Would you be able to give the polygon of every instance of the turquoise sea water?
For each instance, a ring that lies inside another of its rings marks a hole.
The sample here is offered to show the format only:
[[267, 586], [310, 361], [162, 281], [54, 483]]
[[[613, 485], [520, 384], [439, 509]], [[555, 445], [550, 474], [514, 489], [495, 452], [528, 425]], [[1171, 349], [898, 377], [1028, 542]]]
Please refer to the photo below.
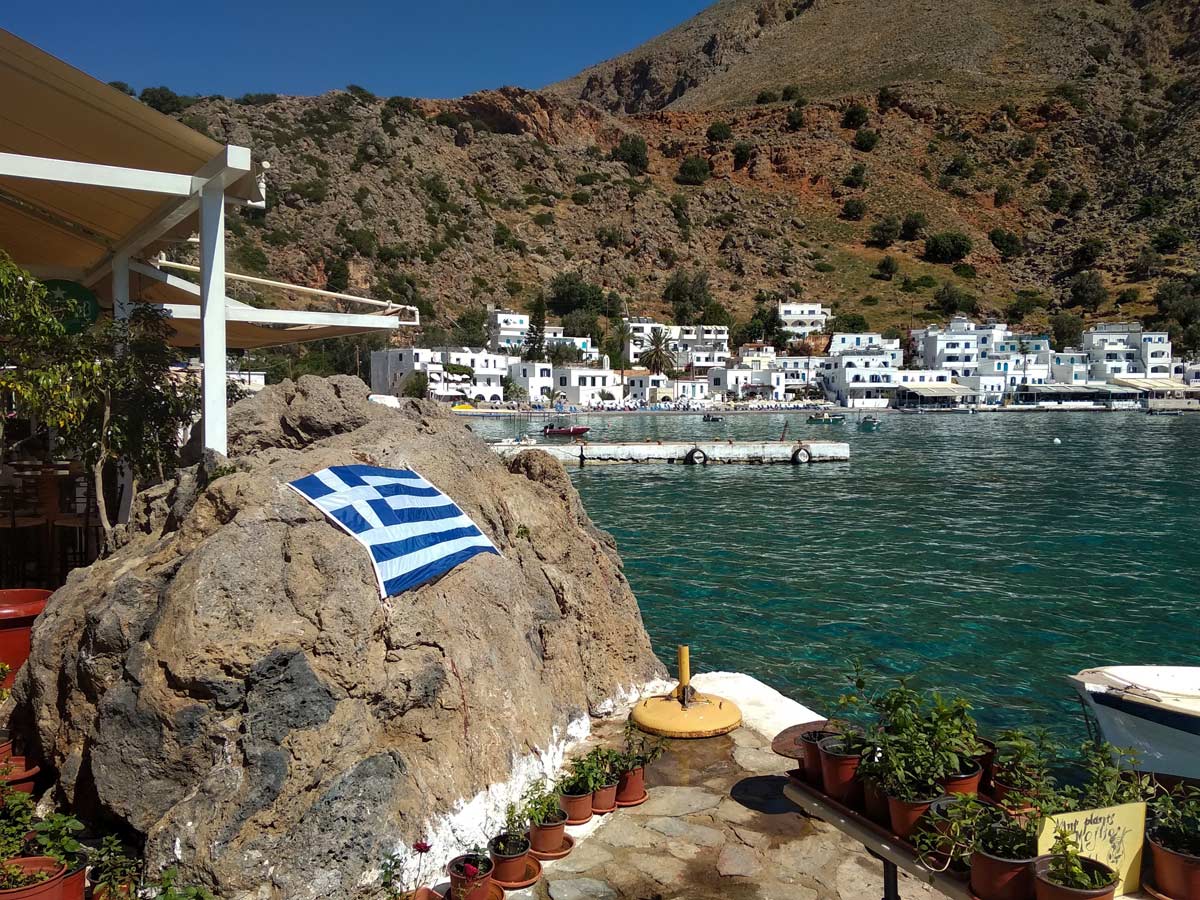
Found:
[[[986, 726], [1038, 723], [1073, 741], [1085, 736], [1078, 706], [1064, 676], [1094, 664], [1200, 664], [1200, 483], [1200, 418], [1083, 413], [886, 416], [880, 433], [859, 433], [852, 413], [846, 426], [807, 426], [803, 413], [734, 416], [714, 426], [695, 416], [590, 416], [593, 439], [777, 438], [789, 420], [789, 437], [839, 435], [851, 444], [851, 463], [805, 466], [613, 466], [571, 470], [592, 519], [615, 536], [657, 652], [673, 670], [675, 643], [689, 643], [696, 668], [747, 671], [821, 712], [830, 710], [853, 657], [881, 673], [914, 675], [917, 684], [968, 694]], [[526, 422], [472, 422], [485, 438], [507, 436], [534, 429]]]

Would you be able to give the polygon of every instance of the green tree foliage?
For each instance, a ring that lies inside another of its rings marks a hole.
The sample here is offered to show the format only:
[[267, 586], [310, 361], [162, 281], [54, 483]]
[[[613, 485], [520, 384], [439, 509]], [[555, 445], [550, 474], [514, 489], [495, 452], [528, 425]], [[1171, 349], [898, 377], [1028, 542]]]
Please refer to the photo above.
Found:
[[544, 294], [539, 291], [532, 303], [530, 309], [530, 322], [525, 338], [522, 354], [523, 359], [530, 361], [539, 361], [543, 359], [545, 354], [545, 332], [547, 307]]
[[663, 329], [654, 328], [650, 333], [648, 343], [639, 356], [639, 362], [656, 374], [673, 369], [676, 364], [674, 353], [670, 348], [670, 338], [668, 333]]
[[625, 164], [629, 172], [634, 175], [644, 174], [648, 170], [649, 164], [647, 143], [641, 135], [624, 135], [611, 153], [611, 159]]
[[870, 113], [867, 107], [857, 102], [848, 105], [844, 111], [841, 122], [842, 128], [853, 129], [859, 129], [868, 122]]
[[855, 198], [846, 201], [843, 205], [841, 214], [843, 218], [852, 221], [859, 221], [864, 217], [867, 210], [867, 203], [863, 200]]
[[861, 189], [867, 185], [867, 164], [859, 162], [854, 164], [851, 168], [849, 173], [844, 177], [842, 182], [844, 186], [856, 189]]
[[802, 99], [800, 93], [799, 85], [789, 84], [782, 89], [781, 96], [781, 100], [789, 102], [794, 102]]
[[1176, 226], [1167, 226], [1155, 232], [1151, 239], [1151, 245], [1156, 252], [1163, 254], [1172, 254], [1177, 252], [1181, 249], [1187, 238], [1186, 232]]
[[349, 267], [346, 261], [339, 257], [327, 258], [325, 264], [326, 282], [325, 289], [334, 292], [344, 292], [349, 284]]
[[881, 113], [900, 106], [902, 100], [902, 96], [898, 90], [889, 86], [884, 86], [879, 89], [876, 100], [877, 104], [877, 108]]
[[844, 313], [834, 317], [827, 330], [837, 333], [865, 333], [870, 331], [868, 320], [862, 315], [858, 313]]
[[487, 344], [487, 311], [482, 307], [472, 307], [459, 314], [452, 335], [454, 344], [471, 347], [481, 347]]
[[1020, 236], [1011, 231], [998, 227], [992, 229], [989, 233], [989, 239], [993, 245], [999, 252], [1002, 259], [1007, 260], [1013, 259], [1023, 254], [1024, 250], [1024, 243]]
[[994, 206], [1001, 207], [1008, 205], [1014, 198], [1015, 194], [1015, 190], [1011, 182], [1003, 181], [996, 186], [994, 193]]
[[744, 141], [738, 141], [733, 148], [733, 160], [735, 169], [741, 169], [745, 167], [749, 161], [753, 152], [753, 145]]
[[783, 330], [783, 323], [778, 310], [778, 301], [782, 298], [776, 293], [759, 292], [755, 297], [756, 308], [748, 321], [735, 327], [731, 335], [731, 342], [738, 347], [753, 342], [771, 343], [779, 351], [787, 346], [788, 333]]
[[711, 124], [707, 130], [706, 134], [707, 140], [713, 143], [719, 143], [730, 140], [733, 135], [732, 127], [729, 123], [722, 121], [718, 121]]
[[604, 294], [601, 287], [587, 281], [577, 272], [564, 272], [554, 277], [548, 286], [547, 307], [554, 315], [563, 316], [577, 309], [588, 309], [599, 312], [603, 307]]
[[706, 158], [692, 155], [685, 158], [681, 163], [675, 179], [678, 183], [686, 185], [701, 185], [711, 176], [711, 165]]
[[134, 89], [126, 82], [117, 80], [108, 82], [108, 85], [131, 97], [136, 96]]
[[918, 211], [909, 211], [904, 216], [901, 228], [901, 239], [908, 241], [916, 240], [923, 237], [928, 226], [928, 219], [925, 213]]
[[1071, 258], [1071, 265], [1076, 272], [1093, 267], [1102, 257], [1106, 248], [1104, 242], [1098, 238], [1089, 238], [1073, 251]]
[[757, 105], [765, 105], [774, 103], [779, 101], [780, 97], [777, 91], [769, 89], [764, 89], [759, 92], [755, 101]]
[[935, 294], [933, 300], [934, 307], [946, 316], [951, 316], [960, 313], [970, 315], [976, 312], [978, 305], [978, 301], [976, 297], [958, 287], [951, 282], [944, 282]]
[[407, 376], [402, 383], [400, 397], [418, 399], [427, 399], [429, 387], [429, 380], [426, 372], [414, 371]]
[[708, 273], [700, 268], [692, 272], [676, 271], [668, 282], [663, 292], [663, 300], [670, 305], [675, 323], [681, 325], [701, 324], [700, 320], [704, 311], [714, 300], [710, 290]]
[[965, 178], [972, 177], [975, 173], [976, 169], [975, 162], [967, 154], [959, 153], [953, 157], [944, 170], [944, 174], [954, 177], [961, 177]]
[[143, 88], [139, 97], [142, 103], [167, 115], [177, 114], [193, 104], [197, 98], [179, 95], [165, 86]]
[[1200, 359], [1200, 276], [1193, 275], [1186, 278], [1175, 278], [1163, 282], [1156, 292], [1155, 301], [1161, 321], [1168, 331], [1174, 344], [1175, 351], [1187, 359]]
[[701, 316], [701, 324], [715, 326], [724, 326], [730, 329], [733, 325], [733, 319], [731, 314], [725, 306], [714, 299], [706, 305]]
[[803, 107], [799, 106], [793, 106], [787, 111], [786, 118], [786, 126], [789, 131], [797, 131], [803, 128], [805, 123], [805, 111]]
[[1074, 275], [1069, 284], [1069, 301], [1072, 306], [1082, 307], [1091, 312], [1096, 312], [1109, 297], [1109, 291], [1099, 273], [1094, 271], [1087, 271]]
[[1053, 315], [1050, 320], [1053, 345], [1056, 350], [1064, 350], [1070, 347], [1078, 347], [1082, 344], [1083, 324], [1083, 319], [1077, 315], [1064, 310]]
[[601, 337], [597, 314], [593, 309], [575, 309], [564, 316], [562, 322], [565, 334], [569, 336], [584, 337], [591, 337], [593, 341], [598, 343]]
[[865, 128], [861, 128], [856, 132], [853, 142], [854, 149], [864, 152], [871, 152], [878, 144], [880, 137], [879, 132]]
[[871, 242], [876, 246], [882, 248], [888, 248], [898, 240], [902, 232], [902, 223], [896, 215], [886, 215], [871, 226], [870, 234]]
[[962, 231], [950, 230], [930, 235], [925, 241], [925, 257], [928, 261], [936, 263], [955, 263], [966, 257], [971, 251], [973, 247], [971, 239]]
[[1037, 291], [1022, 290], [1018, 292], [1017, 297], [1008, 306], [1005, 311], [1005, 321], [1011, 324], [1021, 323], [1025, 317], [1037, 310], [1045, 308], [1047, 304], [1045, 298]]
[[882, 278], [889, 281], [893, 279], [900, 269], [899, 264], [895, 257], [889, 255], [883, 257], [879, 262], [877, 266], [877, 271]]

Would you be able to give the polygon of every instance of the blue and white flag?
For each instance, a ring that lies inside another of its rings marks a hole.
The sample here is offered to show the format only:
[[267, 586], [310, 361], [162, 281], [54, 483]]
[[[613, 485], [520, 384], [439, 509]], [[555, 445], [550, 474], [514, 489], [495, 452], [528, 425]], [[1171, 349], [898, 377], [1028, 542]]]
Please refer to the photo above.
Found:
[[413, 470], [399, 470], [363, 465], [329, 467], [288, 484], [326, 514], [336, 524], [365, 547], [370, 553], [382, 599], [413, 588], [444, 574], [478, 553], [500, 553], [493, 544], [453, 501]]

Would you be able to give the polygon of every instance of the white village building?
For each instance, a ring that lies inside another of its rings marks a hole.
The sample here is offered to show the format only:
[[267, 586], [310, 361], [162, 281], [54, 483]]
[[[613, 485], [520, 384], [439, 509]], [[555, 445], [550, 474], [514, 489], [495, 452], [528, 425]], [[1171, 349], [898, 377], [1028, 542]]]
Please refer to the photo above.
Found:
[[784, 331], [797, 338], [802, 338], [824, 331], [828, 321], [832, 316], [832, 310], [816, 302], [800, 301], [785, 302], [781, 301], [778, 305], [778, 310]]

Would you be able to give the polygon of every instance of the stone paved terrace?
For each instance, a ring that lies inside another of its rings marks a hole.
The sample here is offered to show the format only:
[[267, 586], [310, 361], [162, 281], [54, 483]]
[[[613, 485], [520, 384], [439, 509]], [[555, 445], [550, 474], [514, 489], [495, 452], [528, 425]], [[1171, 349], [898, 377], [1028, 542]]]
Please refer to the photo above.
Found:
[[[569, 832], [583, 838], [568, 858], [544, 864], [544, 879], [532, 889], [507, 895], [520, 900], [710, 900], [879, 900], [882, 894], [882, 865], [831, 826], [805, 815], [781, 794], [791, 762], [771, 753], [768, 738], [744, 726], [725, 737], [688, 741], [671, 741], [669, 752], [646, 772], [651, 798], [640, 807], [619, 811]], [[907, 900], [943, 900], [942, 895], [901, 872], [901, 895]], [[599, 728], [596, 741], [618, 744], [617, 725]]]

